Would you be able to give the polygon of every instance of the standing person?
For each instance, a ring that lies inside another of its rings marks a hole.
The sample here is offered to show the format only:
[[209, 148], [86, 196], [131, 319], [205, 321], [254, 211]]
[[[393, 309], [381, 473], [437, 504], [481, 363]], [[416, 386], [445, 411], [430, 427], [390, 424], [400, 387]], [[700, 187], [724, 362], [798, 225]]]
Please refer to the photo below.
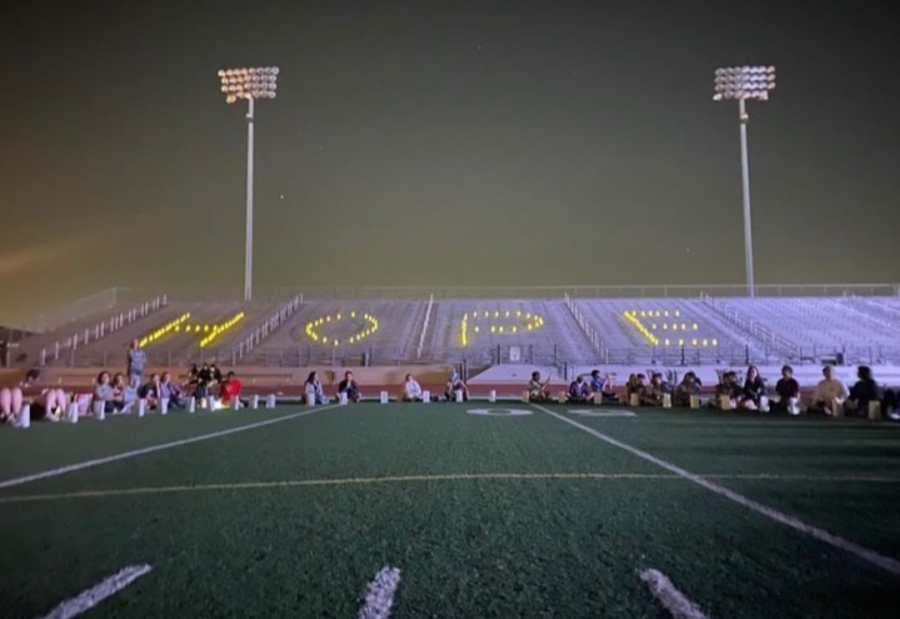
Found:
[[817, 385], [815, 390], [810, 408], [811, 411], [822, 412], [828, 415], [834, 415], [842, 405], [849, 395], [849, 392], [845, 384], [834, 375], [834, 369], [831, 365], [823, 367], [823, 372], [824, 378]]
[[136, 389], [142, 385], [144, 369], [146, 362], [146, 353], [141, 349], [139, 340], [135, 339], [131, 343], [128, 351], [127, 368], [127, 374], [129, 378], [129, 386]]
[[405, 378], [403, 397], [403, 400], [407, 402], [421, 402], [422, 400], [423, 392], [421, 387], [412, 374], [407, 374]]
[[339, 384], [338, 389], [338, 394], [346, 393], [348, 402], [358, 403], [360, 399], [360, 393], [358, 385], [355, 380], [352, 371], [347, 370], [345, 373], [344, 378]]
[[800, 389], [798, 381], [793, 376], [793, 368], [789, 365], [784, 365], [781, 371], [783, 376], [776, 382], [775, 391], [778, 396], [778, 402], [773, 404], [773, 409], [782, 412], [787, 412], [793, 414], [799, 414], [799, 407]]
[[305, 395], [307, 404], [327, 404], [329, 399], [325, 395], [321, 383], [318, 378], [316, 371], [312, 371], [305, 382], [304, 387]]

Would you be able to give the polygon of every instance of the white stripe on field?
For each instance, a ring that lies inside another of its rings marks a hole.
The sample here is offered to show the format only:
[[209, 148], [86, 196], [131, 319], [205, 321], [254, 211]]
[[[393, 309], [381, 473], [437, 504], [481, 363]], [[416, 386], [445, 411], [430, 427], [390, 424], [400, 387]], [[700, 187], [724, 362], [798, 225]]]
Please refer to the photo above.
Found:
[[383, 567], [376, 575], [373, 581], [369, 583], [366, 596], [365, 604], [358, 614], [358, 619], [388, 619], [390, 615], [390, 610], [393, 604], [393, 598], [400, 582], [400, 569], [392, 567]]
[[40, 619], [70, 619], [92, 608], [107, 598], [115, 594], [129, 585], [133, 582], [151, 571], [151, 567], [147, 565], [126, 567], [116, 574], [108, 578], [74, 598], [65, 601]]
[[564, 416], [535, 404], [531, 404], [537, 409], [594, 436], [599, 439], [680, 476], [714, 493], [724, 497], [757, 513], [835, 547], [851, 553], [862, 559], [895, 575], [900, 575], [900, 561], [883, 555], [853, 542], [844, 539], [825, 530], [806, 523], [797, 518], [753, 500], [743, 495], [686, 470], [671, 463]]
[[208, 440], [269, 425], [286, 421], [313, 413], [337, 407], [337, 405], [319, 407], [273, 419], [262, 421], [212, 433], [152, 446], [92, 460], [65, 466], [59, 468], [11, 479], [0, 481], [0, 489], [16, 486], [43, 479], [62, 475], [92, 467], [189, 444]]
[[647, 584], [653, 594], [661, 604], [676, 619], [706, 619], [704, 613], [690, 600], [681, 593], [665, 575], [654, 569], [648, 569], [640, 574], [641, 580]]

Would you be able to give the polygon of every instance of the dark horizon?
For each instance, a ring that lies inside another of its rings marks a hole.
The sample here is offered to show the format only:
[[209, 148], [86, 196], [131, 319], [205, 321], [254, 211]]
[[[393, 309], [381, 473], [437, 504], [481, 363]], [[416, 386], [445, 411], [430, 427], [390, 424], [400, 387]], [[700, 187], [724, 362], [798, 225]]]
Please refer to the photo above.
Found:
[[887, 3], [762, 2], [747, 6], [646, 2], [622, 3], [394, 2], [384, 3], [264, 3], [247, 12], [240, 3], [219, 2], [214, 9], [164, 2], [133, 8], [114, 3], [7, 3], [0, 11], [0, 70], [5, 82], [0, 101], [6, 128], [1, 145], [0, 325], [112, 286], [226, 287], [242, 291], [246, 153], [245, 104], [226, 105], [215, 72], [231, 66], [279, 65], [278, 98], [257, 103], [255, 284], [260, 288], [329, 285], [510, 285], [741, 284], [744, 274], [737, 104], [712, 102], [713, 70], [720, 65], [774, 64], [779, 82], [769, 102], [748, 104], [757, 284], [900, 282], [897, 259], [900, 127], [893, 109], [900, 90], [895, 31]]

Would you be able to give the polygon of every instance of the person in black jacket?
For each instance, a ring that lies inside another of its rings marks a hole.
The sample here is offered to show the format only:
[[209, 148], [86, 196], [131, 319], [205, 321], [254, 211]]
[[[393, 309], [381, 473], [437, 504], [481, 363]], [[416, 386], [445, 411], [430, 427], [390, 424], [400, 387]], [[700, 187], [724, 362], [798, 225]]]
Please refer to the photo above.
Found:
[[748, 368], [742, 392], [739, 401], [739, 407], [748, 410], [759, 410], [761, 405], [762, 399], [766, 392], [765, 380], [760, 376], [757, 367], [752, 365]]
[[352, 372], [348, 370], [345, 373], [344, 379], [339, 383], [338, 390], [338, 394], [342, 393], [346, 393], [348, 402], [357, 403], [360, 399], [360, 393], [359, 388], [355, 380]]
[[845, 411], [849, 414], [855, 413], [862, 416], [867, 416], [870, 402], [881, 402], [881, 393], [879, 388], [872, 375], [871, 367], [865, 366], [859, 366], [857, 373], [858, 380], [849, 391], [849, 396], [845, 404]]

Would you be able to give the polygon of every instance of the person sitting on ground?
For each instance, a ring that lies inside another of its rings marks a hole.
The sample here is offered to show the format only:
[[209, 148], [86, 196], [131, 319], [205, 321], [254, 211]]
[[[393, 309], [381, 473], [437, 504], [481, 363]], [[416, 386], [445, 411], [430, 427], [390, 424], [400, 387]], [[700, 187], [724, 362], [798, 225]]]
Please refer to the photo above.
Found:
[[52, 422], [60, 421], [67, 413], [67, 409], [69, 402], [69, 397], [62, 389], [54, 388], [42, 390], [40, 395], [32, 399], [30, 406], [30, 413], [31, 421], [37, 421], [44, 420]]
[[858, 381], [849, 389], [849, 395], [845, 404], [846, 411], [850, 414], [854, 414], [862, 416], [867, 416], [870, 402], [881, 402], [881, 390], [877, 384], [873, 377], [871, 368], [867, 366], [859, 366], [857, 372]]
[[631, 401], [632, 395], [640, 395], [644, 388], [643, 375], [634, 374], [630, 374], [625, 386], [626, 394], [626, 400], [629, 404]]
[[146, 405], [148, 409], [155, 409], [159, 407], [159, 402], [161, 399], [161, 382], [160, 377], [157, 373], [153, 373], [150, 377], [149, 382], [139, 387], [137, 391], [137, 397], [146, 401]]
[[199, 375], [199, 371], [198, 367], [196, 363], [192, 363], [186, 374], [185, 380], [183, 386], [187, 388], [191, 393], [195, 390], [198, 383]]
[[129, 384], [126, 383], [124, 375], [120, 373], [115, 373], [112, 378], [111, 384], [113, 389], [113, 401], [122, 405], [114, 412], [129, 412], [130, 405], [137, 399], [136, 390], [131, 389]]
[[793, 377], [793, 368], [788, 365], [784, 365], [781, 371], [781, 378], [776, 382], [775, 391], [777, 395], [777, 402], [772, 402], [772, 409], [778, 412], [792, 412], [792, 414], [799, 414], [799, 406], [800, 390], [799, 383]]
[[105, 371], [101, 371], [96, 380], [93, 399], [93, 403], [102, 402], [104, 407], [103, 409], [105, 413], [112, 413], [121, 410], [124, 405], [124, 401], [115, 401], [115, 391], [111, 383], [111, 377], [109, 372]]
[[727, 398], [731, 409], [737, 408], [738, 400], [743, 396], [743, 388], [738, 384], [736, 371], [727, 371], [721, 374], [719, 383], [716, 387], [716, 398], [710, 401], [710, 405], [717, 408], [724, 408], [722, 404], [723, 398]]
[[324, 393], [323, 388], [316, 371], [311, 371], [308, 376], [304, 384], [305, 403], [310, 404], [328, 404], [328, 398]]
[[169, 372], [165, 370], [160, 379], [160, 384], [159, 391], [161, 399], [168, 399], [168, 407], [173, 408], [185, 408], [186, 405], [181, 388], [175, 383], [171, 381], [171, 376]]
[[760, 410], [763, 405], [763, 398], [766, 393], [766, 381], [760, 375], [757, 367], [751, 364], [748, 368], [742, 391], [738, 400], [739, 407], [746, 410]]
[[345, 373], [344, 378], [338, 385], [338, 394], [346, 393], [347, 401], [355, 403], [359, 402], [361, 396], [359, 388], [352, 371], [347, 370]]
[[0, 390], [0, 423], [17, 424], [19, 421], [23, 405], [23, 397], [22, 390], [18, 387], [9, 388], [5, 387]]
[[412, 374], [407, 374], [405, 378], [404, 387], [402, 398], [404, 402], [421, 402], [423, 399], [423, 391], [420, 385], [413, 376]]
[[614, 390], [614, 384], [612, 378], [609, 374], [602, 376], [598, 368], [591, 371], [591, 379], [589, 385], [590, 390], [594, 394], [601, 394], [603, 403], [618, 403], [619, 400]]
[[546, 381], [541, 382], [541, 375], [539, 371], [533, 371], [528, 386], [529, 401], [534, 402], [545, 402], [550, 400], [550, 395], [547, 389], [550, 380], [549, 376]]
[[211, 389], [215, 384], [213, 371], [207, 363], [203, 363], [196, 376], [196, 386], [194, 392], [194, 397], [198, 400], [206, 398], [210, 395]]
[[455, 368], [452, 372], [450, 377], [447, 382], [445, 390], [445, 399], [448, 401], [455, 401], [457, 392], [461, 392], [463, 401], [468, 401], [468, 392], [467, 387], [461, 378]]
[[20, 384], [20, 388], [24, 390], [31, 387], [34, 383], [38, 381], [41, 375], [41, 370], [40, 366], [34, 366], [26, 372], [23, 379]]
[[813, 412], [819, 412], [829, 415], [833, 415], [837, 413], [849, 395], [849, 392], [845, 384], [835, 376], [834, 368], [830, 365], [823, 368], [823, 372], [824, 378], [817, 384], [809, 410]]
[[648, 406], [663, 406], [664, 396], [671, 393], [671, 388], [663, 379], [662, 374], [658, 373], [654, 373], [651, 378], [650, 384], [643, 389], [640, 393], [640, 399], [641, 405]]
[[223, 374], [214, 361], [209, 367], [212, 378], [212, 385], [220, 385], [224, 380]]
[[592, 394], [589, 386], [583, 376], [579, 375], [569, 386], [567, 397], [567, 401], [570, 403], [578, 403], [578, 404], [590, 402], [592, 399]]
[[146, 353], [141, 349], [139, 340], [135, 339], [131, 342], [128, 352], [127, 363], [128, 385], [134, 389], [139, 388], [142, 382], [145, 364], [146, 364]]
[[697, 379], [696, 375], [693, 371], [689, 371], [683, 376], [682, 380], [676, 388], [673, 397], [673, 406], [684, 407], [691, 407], [691, 396], [699, 396], [701, 390], [701, 386]]
[[220, 405], [223, 407], [232, 407], [236, 399], [241, 405], [240, 398], [242, 387], [242, 381], [238, 379], [233, 371], [229, 371], [220, 386]]

